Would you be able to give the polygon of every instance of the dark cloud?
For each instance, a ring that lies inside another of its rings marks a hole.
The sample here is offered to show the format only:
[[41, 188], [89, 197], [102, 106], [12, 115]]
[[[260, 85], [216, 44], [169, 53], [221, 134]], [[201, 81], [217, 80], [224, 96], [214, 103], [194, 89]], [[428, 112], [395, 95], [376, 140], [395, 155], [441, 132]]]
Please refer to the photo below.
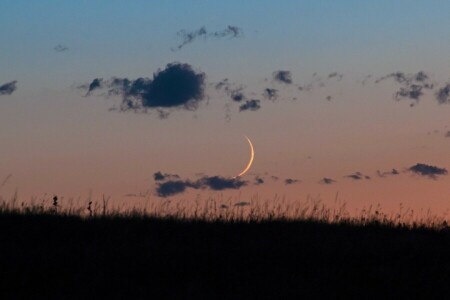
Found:
[[201, 187], [207, 187], [213, 190], [235, 189], [239, 189], [241, 187], [246, 185], [246, 182], [241, 180], [238, 178], [226, 178], [218, 176], [213, 176], [211, 177], [203, 177], [199, 182]]
[[332, 96], [327, 96], [326, 99], [327, 101], [331, 101], [332, 100]]
[[113, 78], [107, 81], [97, 78], [90, 83], [87, 93], [88, 96], [94, 89], [106, 88], [109, 95], [122, 95], [122, 102], [120, 108], [122, 111], [131, 110], [141, 110], [154, 109], [158, 112], [160, 116], [167, 117], [168, 113], [165, 109], [178, 108], [189, 110], [195, 110], [198, 106], [199, 102], [204, 99], [204, 89], [205, 73], [197, 72], [188, 64], [174, 63], [169, 63], [164, 70], [159, 69], [154, 75], [152, 79], [148, 78], [138, 78], [135, 80], [130, 80], [126, 78]]
[[273, 78], [275, 81], [287, 84], [292, 84], [292, 76], [290, 71], [284, 70], [281, 70], [273, 72]]
[[359, 82], [364, 86], [373, 76], [374, 75], [370, 74], [365, 76], [362, 78], [363, 79], [359, 81], [358, 79], [358, 83]]
[[[229, 189], [239, 189], [242, 187], [247, 185], [247, 181], [244, 181], [239, 178], [227, 178], [219, 176], [204, 176], [199, 179], [194, 181], [188, 180], [168, 180], [164, 182], [158, 183], [156, 189], [156, 194], [161, 197], [166, 197], [178, 194], [185, 192], [187, 188], [198, 189], [208, 189], [218, 191]], [[162, 174], [160, 171], [154, 174], [156, 180], [163, 177], [165, 178], [161, 180], [165, 180], [169, 174]], [[173, 177], [177, 175], [169, 175]]]
[[328, 76], [328, 79], [336, 78], [338, 81], [342, 80], [342, 79], [344, 75], [340, 73], [336, 72], [332, 72], [334, 73], [330, 73]]
[[258, 110], [261, 108], [260, 101], [261, 100], [251, 99], [253, 100], [248, 100], [243, 104], [239, 107], [240, 112], [241, 111], [245, 111], [247, 110], [254, 111]]
[[195, 185], [192, 185], [189, 181], [175, 180], [171, 180], [166, 182], [158, 184], [156, 191], [158, 196], [162, 197], [166, 197], [171, 196], [185, 192], [186, 188], [191, 187], [195, 187]]
[[215, 89], [217, 90], [221, 90], [219, 89], [225, 88], [225, 89], [230, 86], [230, 82], [229, 82], [228, 78], [226, 78], [224, 79], [219, 82], [215, 84]]
[[285, 179], [284, 183], [287, 185], [296, 184], [294, 183], [298, 183], [301, 181], [299, 180], [290, 178], [286, 178], [288, 179]]
[[159, 171], [153, 174], [153, 177], [155, 181], [163, 181], [168, 179], [181, 178], [178, 175], [174, 174], [163, 173]]
[[223, 37], [236, 38], [242, 36], [243, 32], [242, 29], [236, 26], [228, 25], [225, 29], [218, 31], [212, 32], [208, 32], [205, 26], [203, 26], [196, 30], [191, 31], [181, 30], [176, 34], [182, 38], [182, 43], [175, 48], [172, 49], [173, 51], [178, 50], [191, 43], [195, 41], [196, 39], [201, 37], [205, 39], [210, 38], [225, 38]]
[[275, 100], [278, 98], [278, 91], [276, 89], [270, 88], [266, 88], [264, 91], [263, 95], [266, 99], [274, 101]]
[[395, 93], [395, 99], [400, 100], [398, 99], [407, 98], [418, 101], [423, 94], [422, 90], [424, 86], [414, 84], [413, 85], [406, 87], [401, 87], [400, 90]]
[[438, 90], [435, 95], [437, 100], [439, 104], [450, 104], [450, 82], [443, 87]]
[[225, 29], [211, 33], [211, 35], [217, 38], [229, 37], [233, 38], [240, 37], [243, 33], [242, 29], [236, 26], [228, 25]]
[[378, 172], [376, 172], [378, 176], [383, 178], [388, 176], [395, 175], [393, 176], [401, 174], [399, 172], [399, 171], [394, 168], [390, 171], [383, 171], [385, 172], [378, 170], [376, 171]]
[[245, 95], [243, 94], [241, 90], [233, 90], [235, 91], [231, 91], [230, 96], [231, 99], [236, 102], [240, 102], [245, 99]]
[[0, 95], [10, 95], [18, 88], [16, 87], [17, 81], [12, 81], [7, 83], [6, 83], [0, 86]]
[[448, 171], [444, 168], [440, 168], [435, 166], [428, 165], [420, 163], [417, 163], [417, 164], [409, 168], [408, 171], [412, 172], [421, 176], [423, 176], [428, 177], [432, 179], [436, 179], [438, 175], [447, 175]]
[[103, 79], [101, 78], [95, 78], [88, 86], [86, 95], [85, 95], [86, 97], [90, 95], [94, 90], [102, 88]]
[[429, 77], [424, 71], [420, 71], [412, 74], [406, 74], [402, 72], [394, 72], [379, 78], [374, 83], [379, 83], [387, 79], [392, 79], [400, 85], [400, 89], [394, 93], [395, 100], [408, 99], [418, 102], [423, 95], [423, 91], [426, 89], [433, 89], [434, 85], [430, 81]]
[[246, 100], [246, 98], [243, 92], [244, 87], [242, 86], [237, 86], [229, 82], [227, 78], [214, 85], [216, 90], [223, 90], [231, 99], [232, 100], [236, 102], [240, 102], [244, 100]]
[[450, 131], [447, 131], [445, 135], [445, 137], [450, 138]]
[[53, 49], [57, 52], [64, 52], [69, 50], [70, 49], [66, 46], [61, 44], [56, 45]]
[[257, 185], [261, 185], [265, 183], [264, 179], [260, 177], [255, 177], [255, 183], [253, 184]]
[[318, 182], [321, 184], [325, 184], [329, 185], [335, 183], [336, 181], [330, 178], [325, 177], [323, 178]]
[[365, 175], [360, 172], [356, 172], [354, 173], [343, 177], [354, 179], [353, 180], [371, 179], [370, 178], [370, 176]]

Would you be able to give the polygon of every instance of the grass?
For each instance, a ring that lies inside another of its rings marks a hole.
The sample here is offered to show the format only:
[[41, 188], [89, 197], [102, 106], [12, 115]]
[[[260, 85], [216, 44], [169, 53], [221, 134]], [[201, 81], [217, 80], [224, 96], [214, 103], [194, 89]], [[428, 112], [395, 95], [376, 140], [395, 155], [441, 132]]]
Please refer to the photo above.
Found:
[[343, 202], [330, 209], [318, 200], [310, 199], [302, 203], [288, 203], [281, 199], [261, 202], [256, 196], [248, 202], [237, 202], [230, 199], [196, 199], [191, 206], [177, 201], [161, 201], [134, 208], [112, 207], [107, 196], [97, 203], [89, 199], [81, 205], [69, 200], [51, 197], [27, 204], [14, 198], [0, 201], [0, 298], [5, 299], [26, 298], [71, 299], [229, 299], [370, 298], [446, 299], [450, 294], [450, 232], [445, 216], [437, 217], [427, 213], [421, 216], [410, 210], [401, 208], [398, 214], [384, 214], [379, 207], [367, 208], [354, 215], [349, 214]]

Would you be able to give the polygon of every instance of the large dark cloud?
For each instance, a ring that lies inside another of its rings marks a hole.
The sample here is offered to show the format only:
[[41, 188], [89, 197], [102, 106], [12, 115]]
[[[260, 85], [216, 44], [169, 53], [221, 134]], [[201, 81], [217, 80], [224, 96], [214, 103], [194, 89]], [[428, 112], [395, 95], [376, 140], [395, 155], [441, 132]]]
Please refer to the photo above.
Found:
[[450, 131], [447, 131], [445, 135], [445, 137], [450, 138]]
[[396, 100], [407, 99], [413, 100], [417, 103], [424, 94], [424, 90], [428, 89], [429, 90], [434, 88], [434, 84], [430, 80], [429, 75], [423, 71], [419, 71], [419, 72], [411, 74], [407, 74], [402, 72], [394, 72], [379, 78], [374, 83], [379, 83], [387, 79], [393, 79], [397, 83], [401, 85], [398, 91], [394, 93], [394, 97]]
[[13, 81], [0, 85], [0, 95], [10, 95], [18, 88], [16, 87], [17, 81]]
[[290, 71], [286, 70], [281, 70], [277, 71], [274, 71], [272, 75], [274, 80], [281, 83], [288, 84], [292, 84], [292, 75]]
[[432, 179], [436, 179], [438, 175], [439, 176], [446, 175], [448, 174], [448, 172], [445, 168], [441, 168], [434, 166], [421, 163], [417, 163], [417, 164], [413, 166], [408, 169], [409, 171], [419, 175], [421, 176], [428, 177]]
[[120, 109], [124, 111], [129, 110], [140, 110], [155, 109], [165, 115], [169, 114], [163, 109], [180, 108], [190, 110], [195, 110], [198, 106], [199, 102], [204, 99], [204, 84], [206, 75], [201, 72], [196, 72], [189, 64], [175, 63], [170, 63], [164, 69], [160, 69], [153, 74], [153, 78], [139, 78], [132, 80], [125, 78], [115, 78], [105, 81], [100, 78], [96, 78], [89, 84], [87, 94], [85, 95], [90, 95], [92, 91], [97, 89], [106, 88], [109, 95], [122, 95], [122, 101]]
[[239, 109], [240, 111], [244, 111], [248, 110], [253, 111], [259, 110], [261, 108], [260, 101], [261, 100], [254, 99], [250, 99], [252, 100], [247, 100], [246, 102], [241, 105], [240, 105]]
[[204, 176], [199, 179], [195, 180], [191, 180], [169, 179], [168, 180], [169, 176], [164, 176], [170, 174], [162, 174], [161, 172], [157, 172], [154, 174], [155, 180], [163, 182], [158, 182], [156, 189], [156, 194], [161, 197], [166, 197], [178, 194], [185, 192], [187, 188], [198, 189], [208, 189], [218, 191], [229, 189], [239, 189], [242, 187], [247, 185], [247, 181], [244, 181], [239, 178], [229, 178], [218, 176]]
[[236, 38], [242, 36], [243, 32], [241, 28], [232, 25], [228, 25], [225, 29], [217, 31], [211, 32], [208, 31], [205, 26], [203, 26], [196, 30], [191, 31], [181, 30], [176, 34], [182, 38], [182, 42], [177, 47], [172, 49], [173, 51], [182, 49], [185, 46], [189, 44], [194, 42], [198, 38], [205, 38], [203, 39], [212, 38], [225, 38], [223, 37]]
[[450, 82], [443, 87], [438, 90], [435, 95], [437, 100], [439, 104], [450, 104]]

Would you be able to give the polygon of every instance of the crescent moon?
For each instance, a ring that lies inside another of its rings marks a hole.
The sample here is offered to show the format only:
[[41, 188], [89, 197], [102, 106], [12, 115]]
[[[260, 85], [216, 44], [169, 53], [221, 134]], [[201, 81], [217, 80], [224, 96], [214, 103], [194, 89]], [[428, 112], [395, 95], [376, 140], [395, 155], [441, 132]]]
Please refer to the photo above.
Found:
[[250, 168], [253, 162], [254, 158], [254, 148], [250, 139], [246, 136], [244, 136], [247, 140], [249, 144], [251, 152], [251, 154], [250, 159], [247, 165], [242, 172], [241, 172], [236, 176], [234, 178], [240, 177], [244, 175]]

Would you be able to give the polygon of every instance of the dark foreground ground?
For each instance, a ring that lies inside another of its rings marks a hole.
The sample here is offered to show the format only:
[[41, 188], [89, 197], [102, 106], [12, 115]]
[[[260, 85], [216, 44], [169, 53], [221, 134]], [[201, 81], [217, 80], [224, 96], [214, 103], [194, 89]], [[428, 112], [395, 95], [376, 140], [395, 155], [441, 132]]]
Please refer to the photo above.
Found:
[[327, 225], [310, 222], [213, 223], [133, 218], [100, 218], [86, 219], [47, 215], [25, 215], [3, 214], [0, 218], [0, 299], [233, 299], [335, 299], [344, 297], [348, 299], [392, 298], [411, 299], [450, 299], [450, 234], [448, 230], [435, 231], [423, 229], [412, 230], [382, 226]]

